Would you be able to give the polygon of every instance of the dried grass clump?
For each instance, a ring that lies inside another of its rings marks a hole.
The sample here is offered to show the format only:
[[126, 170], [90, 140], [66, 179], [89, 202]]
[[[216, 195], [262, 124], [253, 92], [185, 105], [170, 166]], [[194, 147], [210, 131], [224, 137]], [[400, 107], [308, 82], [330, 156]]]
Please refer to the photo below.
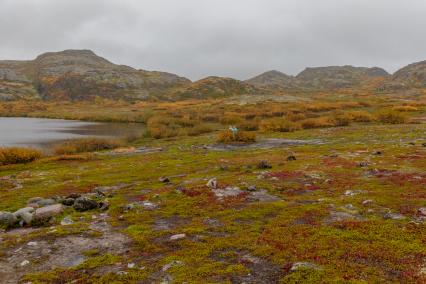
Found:
[[231, 143], [251, 143], [256, 142], [256, 134], [253, 132], [242, 131], [238, 131], [235, 135], [229, 130], [225, 130], [220, 132], [217, 137], [217, 142], [222, 143], [228, 144]]
[[36, 149], [24, 148], [14, 147], [10, 147], [12, 148], [0, 148], [0, 165], [7, 165], [24, 163], [28, 163], [36, 160], [42, 157], [42, 153]]
[[114, 139], [92, 138], [86, 138], [82, 139], [77, 139], [69, 140], [57, 145], [53, 148], [53, 152], [57, 155], [68, 155], [80, 153], [91, 152], [114, 149], [122, 146], [122, 142], [118, 140]]

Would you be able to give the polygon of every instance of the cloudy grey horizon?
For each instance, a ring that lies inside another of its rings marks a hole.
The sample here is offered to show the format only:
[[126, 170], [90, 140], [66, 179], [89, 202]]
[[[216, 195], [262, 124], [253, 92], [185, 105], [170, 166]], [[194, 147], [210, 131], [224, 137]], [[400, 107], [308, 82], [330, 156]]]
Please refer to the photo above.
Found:
[[44, 52], [71, 49], [88, 49], [117, 64], [124, 64], [139, 69], [164, 71], [174, 73], [195, 80], [212, 75], [246, 79], [269, 70], [277, 70], [294, 76], [306, 67], [344, 65], [381, 67], [391, 73], [408, 64], [426, 59], [426, 38], [423, 30], [426, 25], [426, 1], [420, 0], [292, 0], [119, 0], [0, 0], [0, 34], [2, 41], [0, 48], [0, 59], [29, 60]]

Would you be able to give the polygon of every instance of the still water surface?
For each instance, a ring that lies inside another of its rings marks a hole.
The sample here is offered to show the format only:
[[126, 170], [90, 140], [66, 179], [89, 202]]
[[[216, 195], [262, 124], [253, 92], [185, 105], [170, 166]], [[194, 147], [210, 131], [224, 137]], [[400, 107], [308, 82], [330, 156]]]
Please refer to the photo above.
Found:
[[28, 118], [6, 118], [0, 117], [0, 147], [23, 146], [41, 148], [46, 148], [53, 144], [69, 139], [91, 137], [116, 137], [118, 138], [132, 135], [140, 135], [144, 130], [144, 126], [140, 124], [108, 123], [101, 123], [54, 119]]

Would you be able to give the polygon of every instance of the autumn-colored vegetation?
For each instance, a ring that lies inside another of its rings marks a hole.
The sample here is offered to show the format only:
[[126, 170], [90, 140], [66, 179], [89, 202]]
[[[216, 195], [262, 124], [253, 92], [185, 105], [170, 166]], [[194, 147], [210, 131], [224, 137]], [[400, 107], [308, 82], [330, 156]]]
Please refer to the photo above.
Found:
[[255, 133], [251, 132], [243, 131], [239, 131], [236, 133], [234, 133], [230, 130], [220, 131], [217, 137], [217, 142], [228, 144], [237, 143], [252, 143], [256, 141], [256, 137]]
[[5, 165], [27, 163], [34, 161], [42, 157], [42, 153], [36, 149], [24, 148], [14, 147], [10, 147], [12, 148], [0, 148], [0, 166]]
[[54, 146], [53, 150], [55, 154], [60, 155], [81, 153], [99, 151], [113, 149], [122, 146], [122, 142], [118, 140], [114, 139], [92, 138], [85, 138], [81, 139], [73, 139]]

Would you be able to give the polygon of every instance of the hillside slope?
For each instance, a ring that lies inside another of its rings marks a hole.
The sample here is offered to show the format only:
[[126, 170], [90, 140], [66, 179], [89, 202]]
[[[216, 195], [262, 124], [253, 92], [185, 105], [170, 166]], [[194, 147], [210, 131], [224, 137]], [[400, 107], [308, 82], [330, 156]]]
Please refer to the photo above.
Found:
[[[170, 73], [140, 70], [127, 66], [114, 64], [103, 58], [98, 56], [90, 50], [66, 50], [61, 52], [51, 52], [43, 54], [31, 61], [0, 61], [0, 86], [6, 82], [12, 82], [22, 84], [29, 84], [33, 86], [33, 90], [45, 99], [62, 99], [81, 100], [90, 99], [98, 96], [113, 99], [144, 99], [161, 95], [170, 91], [175, 88], [189, 84], [190, 80]], [[9, 93], [10, 98], [18, 95]]]

